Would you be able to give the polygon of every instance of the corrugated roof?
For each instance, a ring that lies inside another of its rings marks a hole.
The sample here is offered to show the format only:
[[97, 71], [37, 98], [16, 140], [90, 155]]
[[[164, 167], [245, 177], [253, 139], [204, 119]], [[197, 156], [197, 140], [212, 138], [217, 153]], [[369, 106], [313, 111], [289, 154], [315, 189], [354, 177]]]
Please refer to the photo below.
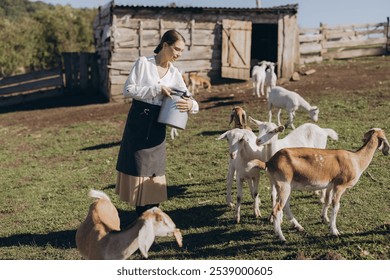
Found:
[[123, 8], [146, 9], [176, 9], [181, 10], [185, 9], [186, 10], [190, 9], [192, 10], [215, 11], [219, 11], [223, 10], [230, 11], [248, 11], [271, 12], [278, 12], [282, 11], [289, 12], [298, 12], [298, 4], [293, 4], [277, 6], [265, 8], [247, 8], [225, 7], [203, 7], [181, 6], [177, 6], [173, 7], [167, 6], [159, 6], [137, 5], [118, 5], [114, 4], [115, 8]]

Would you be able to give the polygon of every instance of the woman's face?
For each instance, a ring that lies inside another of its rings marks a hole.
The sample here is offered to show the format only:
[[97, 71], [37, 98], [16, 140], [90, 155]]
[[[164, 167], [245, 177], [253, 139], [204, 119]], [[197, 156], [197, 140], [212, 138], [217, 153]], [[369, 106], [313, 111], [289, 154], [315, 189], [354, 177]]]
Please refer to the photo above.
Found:
[[179, 40], [174, 43], [175, 44], [170, 45], [166, 43], [164, 43], [164, 48], [165, 54], [169, 61], [173, 61], [172, 62], [178, 59], [181, 55], [184, 50], [185, 46], [185, 44], [183, 41]]

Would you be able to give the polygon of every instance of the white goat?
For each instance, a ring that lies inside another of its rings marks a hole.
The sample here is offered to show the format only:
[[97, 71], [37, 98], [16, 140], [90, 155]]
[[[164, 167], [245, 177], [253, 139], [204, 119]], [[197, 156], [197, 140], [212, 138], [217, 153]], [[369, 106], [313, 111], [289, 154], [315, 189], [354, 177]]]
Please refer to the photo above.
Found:
[[266, 95], [268, 99], [269, 95], [269, 94], [272, 88], [276, 87], [277, 77], [275, 73], [275, 63], [271, 62], [269, 62], [268, 65], [266, 72], [265, 81]]
[[[334, 140], [338, 140], [338, 134], [333, 129], [323, 128], [311, 123], [307, 123], [300, 126], [281, 139], [278, 139], [278, 135], [285, 130], [284, 126], [277, 126], [276, 124], [268, 122], [262, 122], [249, 117], [250, 121], [251, 122], [259, 127], [259, 135], [255, 143], [260, 146], [264, 146], [264, 152], [266, 156], [266, 161], [270, 159], [276, 152], [284, 148], [301, 147], [326, 148], [328, 136]], [[273, 185], [271, 184], [273, 206], [275, 205], [276, 199], [276, 191]], [[325, 191], [323, 191], [317, 195], [320, 195], [320, 201], [324, 204]]]
[[245, 169], [249, 161], [257, 158], [264, 159], [263, 148], [256, 145], [256, 136], [251, 130], [235, 128], [220, 135], [216, 140], [227, 139], [229, 146], [229, 150], [230, 156], [227, 179], [227, 188], [226, 201], [229, 206], [233, 206], [231, 195], [231, 193], [234, 171], [236, 172], [237, 192], [237, 201], [235, 213], [235, 217], [238, 224], [240, 221], [240, 214], [242, 195], [242, 189], [244, 181], [247, 181], [253, 200], [253, 208], [255, 216], [257, 217], [261, 215], [259, 207], [260, 201], [258, 194], [259, 176], [259, 172], [252, 172], [256, 170], [247, 172]]
[[277, 116], [278, 120], [278, 125], [281, 125], [280, 116], [282, 107], [286, 109], [289, 115], [288, 124], [287, 122], [286, 127], [290, 124], [293, 129], [295, 129], [293, 122], [295, 116], [295, 112], [300, 108], [302, 108], [308, 112], [311, 119], [316, 122], [318, 121], [318, 117], [319, 111], [318, 107], [312, 106], [302, 97], [297, 93], [286, 89], [279, 86], [275, 86], [277, 87], [272, 88], [269, 95], [268, 102], [269, 118], [269, 122], [273, 121], [272, 120], [272, 108], [274, 107], [279, 109]]
[[277, 202], [273, 209], [274, 231], [281, 241], [286, 241], [281, 229], [282, 210], [284, 210], [289, 220], [298, 230], [303, 231], [304, 229], [293, 216], [290, 207], [290, 196], [292, 190], [313, 190], [326, 189], [326, 196], [321, 216], [324, 223], [329, 223], [328, 212], [329, 207], [332, 199], [333, 209], [330, 222], [330, 231], [332, 235], [338, 236], [340, 233], [336, 226], [336, 220], [340, 205], [340, 199], [346, 189], [351, 188], [357, 183], [360, 177], [372, 160], [376, 149], [380, 150], [384, 155], [388, 155], [390, 147], [383, 130], [376, 128], [370, 130], [364, 134], [362, 147], [356, 151], [319, 149], [311, 148], [290, 148], [279, 150], [267, 163], [257, 160], [253, 161], [248, 164], [248, 170], [255, 166], [266, 170], [270, 179], [275, 186], [278, 194]]
[[252, 70], [253, 91], [253, 95], [257, 95], [258, 98], [262, 97], [261, 96], [265, 96], [264, 91], [264, 86], [266, 75], [265, 70], [267, 66], [267, 62], [263, 61], [258, 64], [260, 65], [255, 65]]
[[111, 202], [108, 196], [101, 191], [91, 190], [88, 196], [98, 199], [91, 204], [87, 217], [81, 224], [77, 230], [76, 235], [76, 242], [77, 248], [81, 254], [86, 259], [102, 259], [121, 260], [129, 258], [138, 248], [144, 257], [148, 259], [148, 251], [157, 236], [175, 236], [177, 242], [180, 248], [182, 245], [182, 236], [180, 231], [168, 215], [156, 207], [148, 210], [132, 224], [126, 229], [120, 231], [120, 222], [117, 210]]

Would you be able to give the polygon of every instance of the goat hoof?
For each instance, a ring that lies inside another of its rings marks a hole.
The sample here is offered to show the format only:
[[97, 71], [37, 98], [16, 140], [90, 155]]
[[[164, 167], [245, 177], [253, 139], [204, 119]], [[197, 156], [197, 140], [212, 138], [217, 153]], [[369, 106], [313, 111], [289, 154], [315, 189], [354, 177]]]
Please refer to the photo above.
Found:
[[284, 236], [280, 237], [279, 236], [279, 241], [284, 244], [288, 242], [287, 241]]
[[336, 229], [337, 230], [333, 230], [331, 233], [333, 236], [338, 237], [340, 236], [340, 232]]
[[296, 229], [300, 232], [305, 232], [305, 229], [304, 228], [300, 226], [301, 227], [296, 227]]

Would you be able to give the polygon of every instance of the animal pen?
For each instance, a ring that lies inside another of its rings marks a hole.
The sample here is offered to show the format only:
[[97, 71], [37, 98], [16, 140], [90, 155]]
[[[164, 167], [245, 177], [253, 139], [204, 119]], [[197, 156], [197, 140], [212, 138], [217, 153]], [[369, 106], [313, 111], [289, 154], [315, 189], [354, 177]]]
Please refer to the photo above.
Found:
[[186, 49], [181, 58], [174, 63], [184, 73], [197, 72], [214, 80], [221, 78], [227, 78], [243, 80], [249, 80], [251, 67], [261, 60], [277, 62], [277, 77], [282, 78], [290, 78], [299, 62], [299, 47], [297, 19], [298, 5], [288, 5], [269, 8], [217, 8], [195, 7], [119, 6], [113, 1], [100, 7], [94, 22], [94, 35], [96, 46], [96, 50], [100, 58], [100, 87], [107, 98], [113, 101], [123, 101], [122, 88], [133, 64], [139, 56], [148, 56], [153, 55], [153, 50], [158, 44], [164, 32], [170, 29], [177, 29], [186, 39]]

